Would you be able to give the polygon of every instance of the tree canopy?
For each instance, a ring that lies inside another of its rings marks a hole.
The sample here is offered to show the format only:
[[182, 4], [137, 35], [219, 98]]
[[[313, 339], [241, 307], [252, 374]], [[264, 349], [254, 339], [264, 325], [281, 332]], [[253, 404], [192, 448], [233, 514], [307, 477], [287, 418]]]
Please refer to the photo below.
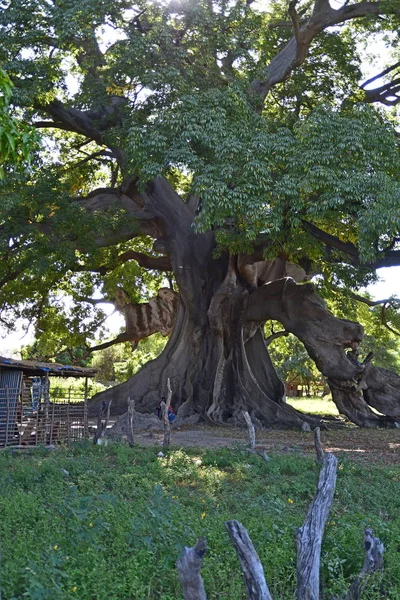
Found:
[[[181, 273], [190, 253], [201, 271], [213, 260], [213, 272], [221, 270], [228, 254], [247, 266], [275, 260], [298, 264], [304, 274], [303, 281], [315, 276], [321, 289], [356, 290], [374, 280], [377, 267], [400, 265], [400, 184], [396, 105], [400, 100], [398, 41], [400, 2], [395, 0], [337, 2], [298, 0], [265, 3], [246, 0], [138, 0], [0, 0], [0, 46], [4, 103], [13, 123], [40, 131], [41, 145], [33, 149], [29, 169], [16, 169], [12, 135], [5, 130], [12, 164], [6, 166], [0, 186], [0, 242], [3, 258], [0, 265], [0, 319], [10, 328], [19, 316], [35, 322], [38, 336], [45, 332], [57, 338], [51, 348], [84, 347], [93, 339], [105, 316], [98, 307], [99, 299], [115, 302], [117, 288], [125, 293], [120, 309], [150, 299], [166, 281], [185, 304], [190, 295]], [[363, 80], [366, 50], [378, 39], [387, 46], [387, 62], [375, 76]], [[186, 239], [212, 240], [188, 251], [178, 238], [184, 230]], [[158, 311], [167, 301], [160, 296]]]

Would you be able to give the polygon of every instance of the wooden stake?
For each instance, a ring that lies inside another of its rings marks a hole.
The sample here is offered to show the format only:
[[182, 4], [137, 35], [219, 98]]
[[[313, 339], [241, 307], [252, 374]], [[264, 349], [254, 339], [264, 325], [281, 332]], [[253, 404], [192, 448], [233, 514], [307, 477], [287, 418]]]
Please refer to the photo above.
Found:
[[170, 429], [169, 412], [169, 408], [171, 403], [172, 395], [172, 390], [170, 382], [170, 377], [167, 380], [167, 386], [168, 392], [167, 399], [166, 403], [161, 402], [161, 409], [163, 418], [164, 426], [164, 431], [163, 450], [168, 449], [170, 444]]
[[184, 600], [207, 600], [202, 577], [200, 572], [204, 556], [206, 552], [206, 538], [200, 537], [195, 546], [191, 548], [185, 547], [182, 556], [178, 559], [176, 563], [178, 574], [181, 584], [184, 597]]
[[[106, 433], [107, 427], [109, 421], [112, 399], [108, 403], [104, 401], [98, 415], [97, 428], [94, 434], [93, 440], [94, 444], [101, 444], [104, 437]], [[105, 421], [103, 422], [102, 420], [105, 415]]]
[[319, 580], [321, 545], [325, 526], [333, 499], [336, 484], [337, 458], [331, 454], [326, 454], [320, 474], [316, 495], [310, 507], [304, 525], [297, 531], [297, 581], [296, 596], [297, 600], [319, 600]]
[[69, 390], [69, 397], [67, 405], [67, 443], [69, 446], [70, 442], [70, 397], [71, 387]]
[[320, 433], [320, 429], [321, 428], [317, 427], [314, 430], [314, 442], [316, 453], [316, 463], [321, 465], [324, 463], [325, 457], [325, 453], [322, 447]]
[[134, 422], [135, 404], [135, 400], [128, 397], [128, 428], [127, 432], [128, 438], [128, 442], [130, 447], [133, 447], [134, 443]]
[[374, 572], [383, 569], [383, 560], [384, 546], [380, 539], [375, 537], [371, 529], [367, 528], [364, 533], [364, 552], [365, 554], [363, 567], [351, 586], [349, 591], [344, 600], [359, 600], [368, 580], [369, 576]]
[[250, 416], [248, 412], [246, 411], [242, 411], [242, 413], [246, 422], [248, 430], [249, 442], [249, 450], [254, 453], [256, 444], [255, 429]]
[[272, 600], [265, 578], [263, 568], [257, 553], [254, 547], [247, 531], [242, 524], [236, 520], [232, 520], [225, 523], [230, 539], [236, 550], [243, 572], [249, 600]]

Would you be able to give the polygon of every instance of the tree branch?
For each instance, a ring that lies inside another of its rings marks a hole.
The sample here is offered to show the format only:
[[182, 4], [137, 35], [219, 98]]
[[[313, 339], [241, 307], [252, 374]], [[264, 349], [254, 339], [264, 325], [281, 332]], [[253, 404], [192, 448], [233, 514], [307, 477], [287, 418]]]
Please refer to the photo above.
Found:
[[268, 346], [276, 339], [283, 336], [287, 337], [289, 334], [289, 332], [285, 330], [281, 330], [283, 331], [280, 331], [273, 333], [265, 339], [265, 343], [267, 347]]
[[400, 251], [396, 250], [385, 250], [372, 262], [362, 263], [360, 257], [358, 249], [352, 242], [344, 242], [337, 237], [322, 230], [313, 224], [303, 219], [302, 223], [306, 231], [307, 231], [315, 238], [321, 241], [328, 247], [335, 248], [346, 254], [350, 257], [350, 264], [357, 266], [363, 265], [367, 268], [376, 269], [384, 267], [396, 266], [400, 266]]
[[294, 27], [294, 36], [271, 61], [264, 71], [261, 79], [254, 79], [250, 86], [250, 92], [258, 96], [262, 105], [270, 90], [277, 84], [285, 80], [293, 70], [300, 66], [306, 58], [312, 41], [323, 31], [328, 28], [356, 18], [385, 14], [399, 14], [400, 10], [396, 8], [395, 3], [382, 1], [374, 2], [363, 2], [352, 4], [345, 3], [341, 8], [336, 10], [331, 7], [328, 0], [316, 0], [310, 17], [302, 26], [294, 13], [295, 3], [291, 2], [289, 9]]
[[400, 77], [392, 81], [385, 84], [377, 88], [369, 90], [364, 90], [365, 97], [364, 100], [365, 102], [370, 103], [379, 102], [387, 106], [393, 106], [397, 105], [400, 101]]
[[100, 150], [89, 155], [73, 164], [73, 168], [75, 168], [84, 164], [92, 160], [100, 159], [98, 158], [102, 157], [114, 159], [118, 158], [117, 157], [113, 152], [111, 152], [104, 150]]
[[347, 289], [343, 289], [332, 285], [332, 290], [349, 295], [352, 298], [369, 306], [370, 307], [374, 307], [383, 304], [389, 304], [393, 306], [393, 308], [400, 308], [400, 299], [396, 298], [390, 298], [379, 300], [372, 300], [363, 296], [352, 291]]
[[302, 223], [306, 231], [308, 231], [314, 238], [318, 239], [323, 242], [327, 246], [336, 248], [341, 251], [350, 256], [356, 261], [356, 264], [359, 264], [359, 254], [358, 250], [356, 246], [350, 242], [344, 242], [337, 237], [322, 230], [313, 224], [305, 220], [302, 220]]
[[400, 332], [392, 327], [388, 322], [386, 318], [386, 311], [390, 302], [383, 304], [381, 311], [381, 321], [384, 326], [395, 335], [400, 337]]
[[389, 67], [388, 67], [376, 75], [369, 79], [364, 82], [360, 87], [363, 89], [368, 85], [381, 78], [399, 67], [400, 67], [400, 61], [399, 61], [393, 65]]
[[131, 260], [135, 260], [140, 266], [145, 268], [159, 271], [163, 271], [167, 272], [172, 271], [172, 267], [171, 262], [169, 258], [165, 256], [157, 257], [147, 255], [143, 253], [132, 250], [129, 250], [118, 256], [117, 261], [121, 264], [127, 262]]

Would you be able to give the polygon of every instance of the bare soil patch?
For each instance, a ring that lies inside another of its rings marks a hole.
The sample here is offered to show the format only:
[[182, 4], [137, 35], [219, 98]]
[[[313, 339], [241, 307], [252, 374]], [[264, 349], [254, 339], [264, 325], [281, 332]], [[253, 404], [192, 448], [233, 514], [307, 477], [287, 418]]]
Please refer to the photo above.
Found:
[[[400, 430], [396, 429], [378, 430], [370, 430], [353, 427], [323, 431], [321, 435], [325, 450], [357, 461], [374, 464], [400, 465]], [[247, 430], [228, 427], [212, 427], [203, 425], [185, 426], [171, 430], [171, 447], [194, 447], [211, 448], [234, 447], [246, 447], [247, 441]], [[256, 432], [257, 446], [264, 449], [269, 453], [291, 453], [308, 455], [314, 453], [313, 434], [299, 431], [269, 429]], [[135, 443], [146, 446], [153, 445], [162, 445], [163, 437], [163, 431], [141, 431], [135, 432]]]

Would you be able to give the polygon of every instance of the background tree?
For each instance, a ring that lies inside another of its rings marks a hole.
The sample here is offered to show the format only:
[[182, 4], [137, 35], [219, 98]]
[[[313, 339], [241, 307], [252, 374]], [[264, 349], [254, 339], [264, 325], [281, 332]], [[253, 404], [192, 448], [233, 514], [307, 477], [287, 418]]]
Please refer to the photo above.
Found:
[[[364, 333], [360, 324], [333, 317], [310, 284], [296, 285], [318, 274], [322, 289], [334, 285], [356, 289], [374, 279], [376, 267], [400, 264], [398, 146], [395, 128], [372, 104], [396, 105], [398, 98], [397, 62], [382, 74], [382, 85], [372, 91], [360, 86], [359, 41], [381, 32], [396, 48], [400, 3], [396, 0], [346, 2], [334, 9], [327, 0], [275, 2], [266, 10], [249, 1], [124, 1], [5, 0], [1, 2], [0, 35], [4, 66], [14, 84], [13, 105], [20, 119], [44, 132], [45, 147], [35, 156], [35, 167], [24, 187], [11, 172], [2, 189], [0, 241], [4, 259], [0, 265], [1, 317], [5, 323], [21, 315], [40, 324], [54, 308], [60, 290], [66, 291], [70, 304], [65, 316], [83, 340], [85, 328], [90, 334], [99, 292], [114, 302], [127, 320], [127, 330], [115, 340], [137, 342], [157, 329], [170, 338], [164, 352], [125, 384], [111, 390], [115, 409], [124, 413], [127, 395], [135, 398], [137, 409], [153, 410], [170, 377], [180, 418], [235, 421], [245, 407], [260, 423], [301, 427], [304, 418], [282, 402], [283, 385], [274, 371], [260, 328], [272, 318], [298, 337], [327, 379], [340, 410], [361, 425], [393, 424], [400, 416], [400, 378], [357, 359], [357, 347]], [[138, 304], [151, 279], [162, 286], [154, 299]]]
[[10, 105], [12, 94], [13, 84], [6, 72], [0, 66], [0, 181], [5, 177], [5, 169], [12, 169], [16, 175], [18, 166], [29, 164], [31, 153], [38, 142], [38, 137], [34, 128], [27, 125], [13, 115], [10, 109]]

